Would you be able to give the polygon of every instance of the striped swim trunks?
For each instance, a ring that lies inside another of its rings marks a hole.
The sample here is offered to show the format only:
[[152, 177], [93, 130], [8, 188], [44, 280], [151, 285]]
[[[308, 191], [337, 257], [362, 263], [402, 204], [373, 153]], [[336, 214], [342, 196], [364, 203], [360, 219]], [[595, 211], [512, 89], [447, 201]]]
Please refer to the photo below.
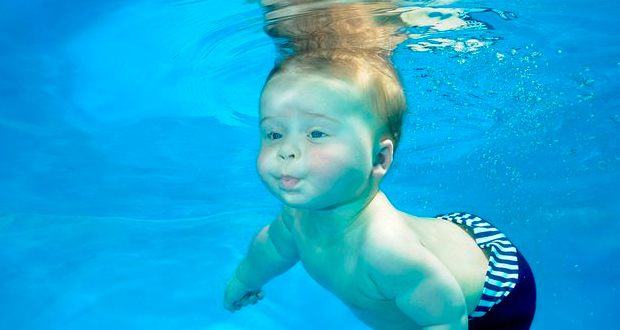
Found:
[[479, 247], [484, 250], [489, 251], [489, 264], [486, 275], [486, 279], [479, 304], [474, 311], [469, 317], [471, 319], [484, 316], [494, 306], [500, 303], [515, 287], [519, 279], [519, 262], [517, 249], [504, 234], [488, 222], [477, 216], [467, 213], [451, 213], [436, 216], [441, 219], [451, 221], [463, 227], [470, 229], [473, 233], [473, 237]]
[[507, 237], [490, 223], [477, 216], [467, 213], [460, 212], [440, 215], [436, 218], [453, 222], [469, 230], [478, 246], [488, 252], [489, 262], [481, 299], [477, 306], [470, 316], [470, 329], [529, 329], [535, 310], [536, 294], [534, 278], [529, 266], [521, 254]]

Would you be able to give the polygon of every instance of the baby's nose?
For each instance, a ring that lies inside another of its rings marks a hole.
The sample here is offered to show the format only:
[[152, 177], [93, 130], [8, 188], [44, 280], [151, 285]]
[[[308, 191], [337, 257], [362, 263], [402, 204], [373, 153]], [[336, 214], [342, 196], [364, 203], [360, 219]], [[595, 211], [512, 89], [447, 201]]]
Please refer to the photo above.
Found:
[[279, 150], [278, 154], [281, 159], [284, 160], [293, 160], [300, 157], [300, 151], [298, 147], [292, 143], [288, 142], [290, 143], [284, 143]]
[[284, 153], [280, 153], [279, 156], [283, 159], [285, 160], [290, 159], [295, 159], [296, 157], [295, 153], [290, 152], [286, 152]]

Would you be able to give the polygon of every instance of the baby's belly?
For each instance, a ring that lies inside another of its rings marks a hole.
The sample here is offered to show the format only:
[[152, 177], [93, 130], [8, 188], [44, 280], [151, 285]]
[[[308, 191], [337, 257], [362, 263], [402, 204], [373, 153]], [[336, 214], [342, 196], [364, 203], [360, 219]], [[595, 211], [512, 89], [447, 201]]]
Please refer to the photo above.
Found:
[[378, 302], [368, 304], [362, 308], [348, 305], [350, 309], [354, 314], [359, 319], [371, 328], [377, 330], [417, 330], [422, 328], [401, 312], [392, 301], [376, 301]]
[[342, 301], [354, 314], [359, 319], [371, 328], [378, 330], [402, 330], [400, 329], [415, 330], [422, 328], [415, 323], [398, 309], [393, 300], [386, 299], [378, 293], [378, 289], [368, 281], [360, 280], [363, 276], [336, 276], [336, 274], [331, 274], [334, 276], [320, 276], [312, 269], [306, 268], [309, 274], [321, 285]]
[[334, 288], [336, 290], [330, 290], [344, 303], [345, 303], [355, 316], [371, 328], [377, 330], [416, 330], [422, 328], [398, 309], [394, 301], [386, 298], [381, 295], [373, 284], [363, 281], [359, 282], [353, 281], [347, 281], [348, 285]]
[[378, 330], [416, 330], [422, 328], [399, 310], [393, 300], [387, 299], [381, 294], [372, 280], [364, 273], [360, 271], [360, 267], [345, 267], [334, 272], [325, 272], [326, 269], [334, 270], [334, 267], [317, 267], [306, 259], [302, 258], [302, 262], [308, 273], [314, 280], [341, 300], [354, 314], [359, 319], [371, 328]]

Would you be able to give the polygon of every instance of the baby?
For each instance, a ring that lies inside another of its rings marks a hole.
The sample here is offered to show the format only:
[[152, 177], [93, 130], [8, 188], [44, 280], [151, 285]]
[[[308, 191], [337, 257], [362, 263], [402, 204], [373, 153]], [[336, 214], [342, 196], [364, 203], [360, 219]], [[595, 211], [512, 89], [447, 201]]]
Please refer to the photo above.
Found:
[[481, 218], [465, 213], [455, 213], [432, 218], [416, 217], [396, 210], [378, 187], [392, 164], [401, 134], [401, 125], [405, 107], [404, 95], [396, 73], [388, 61], [372, 53], [342, 50], [309, 52], [286, 60], [272, 71], [262, 91], [260, 110], [261, 148], [257, 163], [259, 174], [268, 190], [284, 204], [275, 221], [259, 232], [247, 254], [228, 283], [224, 301], [224, 307], [232, 312], [263, 298], [262, 286], [300, 261], [312, 278], [343, 301], [359, 319], [373, 329], [410, 330], [469, 329], [490, 329], [529, 329], [535, 309], [535, 288], [532, 273], [523, 257], [503, 234]]
[[431, 218], [416, 217], [396, 210], [378, 187], [390, 168], [401, 137], [401, 128], [406, 107], [404, 93], [396, 71], [388, 59], [392, 48], [403, 39], [390, 33], [392, 19], [370, 19], [363, 14], [367, 7], [358, 4], [347, 7], [335, 7], [297, 16], [291, 21], [277, 20], [266, 28], [270, 36], [288, 38], [283, 44], [295, 51], [293, 56], [285, 59], [273, 69], [266, 82], [261, 95], [260, 112], [261, 147], [257, 162], [258, 171], [265, 187], [284, 204], [276, 219], [258, 233], [247, 254], [228, 283], [223, 306], [232, 312], [263, 299], [262, 286], [300, 261], [310, 276], [344, 302], [360, 320], [372, 328], [390, 330], [491, 329], [496, 330], [529, 329], [535, 310], [535, 286], [532, 273], [525, 259], [502, 233], [483, 219], [467, 213], [454, 213]]

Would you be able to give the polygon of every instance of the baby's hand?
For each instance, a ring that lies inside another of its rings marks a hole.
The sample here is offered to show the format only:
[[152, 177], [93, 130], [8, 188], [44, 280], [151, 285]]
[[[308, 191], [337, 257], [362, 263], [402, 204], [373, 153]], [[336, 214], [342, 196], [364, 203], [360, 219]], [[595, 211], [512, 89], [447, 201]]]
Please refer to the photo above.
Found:
[[224, 299], [224, 306], [228, 311], [234, 312], [250, 304], [256, 304], [258, 301], [263, 299], [264, 295], [260, 288], [256, 289], [252, 289], [241, 283], [234, 274], [227, 286]]

